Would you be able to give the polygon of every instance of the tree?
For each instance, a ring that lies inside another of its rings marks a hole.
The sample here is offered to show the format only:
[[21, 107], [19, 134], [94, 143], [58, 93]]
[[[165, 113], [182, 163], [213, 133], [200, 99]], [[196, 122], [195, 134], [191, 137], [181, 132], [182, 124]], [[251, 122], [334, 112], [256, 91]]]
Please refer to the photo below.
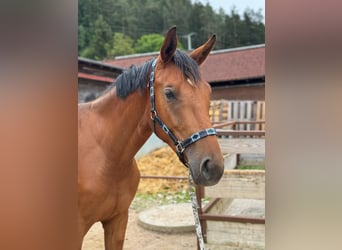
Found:
[[98, 60], [100, 60], [106, 57], [107, 53], [106, 48], [105, 49], [107, 43], [111, 41], [112, 32], [110, 26], [105, 21], [102, 15], [100, 14], [94, 24], [94, 30], [93, 34], [92, 34], [89, 42], [89, 46], [82, 51], [81, 54], [82, 56], [87, 57]]
[[[247, 8], [241, 17], [234, 6], [230, 12], [226, 14], [222, 8], [217, 13], [209, 3], [203, 4], [199, 1], [183, 0], [78, 0], [78, 16], [79, 24], [78, 28], [79, 42], [78, 46], [80, 55], [82, 56], [101, 60], [109, 56], [135, 53], [132, 48], [134, 43], [137, 52], [147, 52], [159, 50], [158, 34], [163, 35], [171, 26], [176, 25], [179, 39], [186, 45], [187, 41], [185, 35], [194, 32], [197, 33], [191, 37], [192, 47], [194, 48], [199, 46], [213, 34], [217, 34], [217, 41], [214, 49], [222, 49], [257, 44], [265, 43], [265, 26], [263, 22], [263, 17], [260, 10], [256, 12]], [[140, 41], [144, 35], [152, 35], [147, 40]], [[114, 32], [123, 34], [115, 38], [118, 41], [114, 41]], [[130, 37], [132, 41], [126, 38]]]
[[242, 46], [244, 45], [240, 42], [242, 29], [241, 26], [242, 21], [239, 15], [236, 11], [236, 7], [232, 7], [230, 15], [226, 16], [225, 22], [224, 26], [226, 30], [224, 33], [225, 33], [226, 44], [225, 45], [226, 48], [232, 48]]
[[122, 55], [126, 55], [135, 53], [135, 51], [133, 47], [133, 39], [128, 36], [124, 35], [124, 34], [119, 32], [115, 32], [111, 44], [106, 44], [105, 46], [107, 53], [107, 57], [113, 57]]
[[78, 51], [80, 52], [84, 50], [87, 46], [89, 42], [88, 40], [88, 36], [89, 34], [86, 30], [83, 25], [78, 25]]
[[156, 34], [147, 34], [149, 35], [144, 35], [140, 37], [137, 41], [135, 45], [135, 49], [137, 53], [152, 52], [159, 51], [162, 44], [164, 40], [164, 38], [162, 35]]

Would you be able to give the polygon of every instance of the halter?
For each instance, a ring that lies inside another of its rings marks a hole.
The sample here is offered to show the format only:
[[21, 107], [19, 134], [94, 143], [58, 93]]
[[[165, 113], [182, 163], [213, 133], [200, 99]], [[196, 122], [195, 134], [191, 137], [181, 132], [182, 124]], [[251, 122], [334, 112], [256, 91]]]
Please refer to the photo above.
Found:
[[155, 101], [154, 82], [155, 66], [156, 68], [157, 59], [154, 59], [153, 63], [152, 64], [152, 70], [150, 75], [150, 79], [149, 83], [150, 87], [151, 114], [151, 118], [153, 122], [154, 133], [155, 131], [155, 125], [156, 121], [157, 123], [162, 129], [170, 138], [173, 142], [175, 146], [177, 155], [180, 161], [188, 168], [189, 164], [185, 161], [183, 151], [189, 146], [199, 140], [204, 138], [208, 136], [216, 135], [216, 130], [213, 128], [209, 128], [205, 129], [193, 134], [189, 137], [186, 139], [182, 141], [177, 138], [174, 134], [159, 117], [155, 108]]

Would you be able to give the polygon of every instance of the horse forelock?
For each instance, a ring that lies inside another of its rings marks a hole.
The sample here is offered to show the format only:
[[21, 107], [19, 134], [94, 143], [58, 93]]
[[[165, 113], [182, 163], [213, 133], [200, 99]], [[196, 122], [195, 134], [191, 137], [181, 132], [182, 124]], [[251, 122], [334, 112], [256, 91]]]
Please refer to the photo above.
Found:
[[[199, 68], [197, 62], [190, 57], [190, 56], [183, 52], [177, 49], [173, 58], [173, 61], [177, 67], [181, 70], [185, 77], [190, 80], [191, 83], [195, 83], [196, 84], [200, 79], [201, 78]], [[188, 79], [187, 82], [189, 82]]]

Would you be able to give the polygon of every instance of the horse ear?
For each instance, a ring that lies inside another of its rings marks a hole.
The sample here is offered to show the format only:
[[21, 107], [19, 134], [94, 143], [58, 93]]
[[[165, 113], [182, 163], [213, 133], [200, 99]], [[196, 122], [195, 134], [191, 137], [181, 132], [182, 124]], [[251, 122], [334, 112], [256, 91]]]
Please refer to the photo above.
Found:
[[176, 26], [173, 26], [167, 33], [164, 40], [163, 44], [160, 51], [161, 58], [164, 64], [168, 63], [172, 58], [176, 50], [177, 46], [177, 41]]
[[210, 52], [214, 46], [216, 41], [216, 35], [214, 34], [207, 42], [190, 53], [190, 56], [196, 61], [198, 65], [201, 65], [205, 60]]

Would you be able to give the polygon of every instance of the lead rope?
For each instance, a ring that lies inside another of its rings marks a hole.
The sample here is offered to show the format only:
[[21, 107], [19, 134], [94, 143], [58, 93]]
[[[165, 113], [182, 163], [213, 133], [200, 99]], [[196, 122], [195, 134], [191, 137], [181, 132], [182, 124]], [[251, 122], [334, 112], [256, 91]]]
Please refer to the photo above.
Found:
[[196, 189], [193, 181], [191, 175], [190, 170], [189, 173], [189, 186], [191, 199], [192, 203], [192, 207], [195, 221], [195, 225], [197, 237], [199, 242], [200, 250], [206, 250], [203, 237], [200, 221], [199, 217], [198, 212], [199, 207], [196, 195]]

